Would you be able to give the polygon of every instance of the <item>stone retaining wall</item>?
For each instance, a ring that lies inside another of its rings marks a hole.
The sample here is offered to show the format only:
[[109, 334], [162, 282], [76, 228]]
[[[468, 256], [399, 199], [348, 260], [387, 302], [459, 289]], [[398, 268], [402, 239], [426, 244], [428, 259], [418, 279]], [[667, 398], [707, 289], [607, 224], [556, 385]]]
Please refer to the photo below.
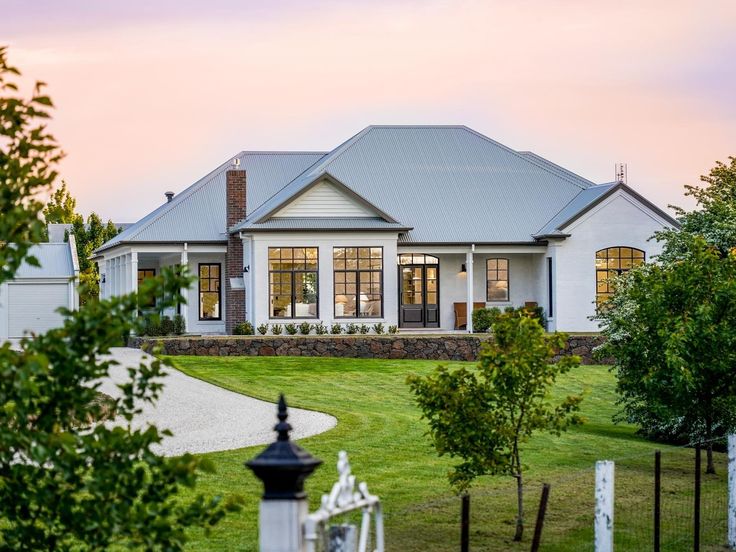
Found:
[[[131, 338], [129, 346], [149, 350], [156, 343], [161, 345], [163, 353], [169, 355], [230, 356], [294, 356], [405, 359], [453, 360], [470, 361], [477, 360], [481, 343], [490, 338], [486, 335], [450, 335], [413, 336], [408, 335], [374, 336], [218, 336], [196, 337]], [[601, 336], [571, 336], [565, 349], [561, 354], [576, 354], [581, 356], [583, 364], [603, 363], [592, 359], [592, 349], [603, 342]]]

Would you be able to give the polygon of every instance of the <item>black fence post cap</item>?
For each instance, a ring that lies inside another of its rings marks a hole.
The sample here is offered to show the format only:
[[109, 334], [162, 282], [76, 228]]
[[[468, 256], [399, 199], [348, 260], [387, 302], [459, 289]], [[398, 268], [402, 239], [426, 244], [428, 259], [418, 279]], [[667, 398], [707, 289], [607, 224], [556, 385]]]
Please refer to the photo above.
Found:
[[286, 421], [288, 417], [287, 405], [283, 394], [281, 393], [278, 405], [278, 422], [273, 429], [278, 433], [277, 440], [271, 444], [257, 456], [244, 464], [264, 483], [263, 500], [291, 500], [305, 498], [304, 482], [314, 471], [323, 462], [289, 440], [289, 433], [292, 429], [291, 425]]

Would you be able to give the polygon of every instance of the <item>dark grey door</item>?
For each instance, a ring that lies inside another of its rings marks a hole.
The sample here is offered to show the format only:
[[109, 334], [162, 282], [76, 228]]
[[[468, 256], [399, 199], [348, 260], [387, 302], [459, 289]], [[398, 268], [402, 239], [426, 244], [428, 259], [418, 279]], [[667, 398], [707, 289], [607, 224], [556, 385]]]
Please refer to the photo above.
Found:
[[400, 265], [400, 326], [408, 328], [439, 328], [439, 268], [438, 264], [428, 265], [412, 265]]

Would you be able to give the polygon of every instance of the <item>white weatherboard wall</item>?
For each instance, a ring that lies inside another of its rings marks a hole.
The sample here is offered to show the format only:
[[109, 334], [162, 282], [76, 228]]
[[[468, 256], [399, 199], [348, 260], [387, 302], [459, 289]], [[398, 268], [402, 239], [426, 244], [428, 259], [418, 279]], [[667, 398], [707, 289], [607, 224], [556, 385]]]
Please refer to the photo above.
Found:
[[276, 213], [273, 217], [293, 217], [297, 218], [322, 217], [376, 217], [375, 213], [334, 185], [328, 182], [323, 181], [318, 183]]
[[[246, 284], [247, 289], [253, 289], [252, 304], [253, 313], [247, 317], [256, 325], [264, 323], [277, 323], [284, 324], [294, 321], [293, 319], [269, 318], [270, 304], [268, 277], [268, 247], [317, 247], [319, 256], [319, 296], [318, 303], [319, 313], [317, 318], [309, 321], [321, 321], [326, 324], [336, 322], [347, 324], [352, 322], [370, 324], [381, 322], [387, 325], [398, 325], [397, 258], [397, 233], [342, 232], [325, 232], [308, 235], [301, 233], [260, 233], [252, 235], [252, 262], [249, 274], [253, 285]], [[383, 318], [334, 318], [333, 265], [333, 247], [383, 247]], [[296, 323], [303, 321], [297, 318]], [[246, 254], [251, 255], [246, 248]]]
[[572, 236], [557, 244], [550, 244], [549, 249], [556, 263], [555, 274], [556, 278], [555, 329], [568, 332], [598, 331], [598, 324], [589, 319], [595, 312], [594, 302], [596, 293], [595, 276], [595, 255], [598, 250], [618, 246], [633, 247], [645, 251], [647, 262], [651, 262], [654, 255], [661, 253], [661, 247], [655, 240], [648, 241], [655, 232], [672, 225], [624, 191], [618, 191], [563, 230]]

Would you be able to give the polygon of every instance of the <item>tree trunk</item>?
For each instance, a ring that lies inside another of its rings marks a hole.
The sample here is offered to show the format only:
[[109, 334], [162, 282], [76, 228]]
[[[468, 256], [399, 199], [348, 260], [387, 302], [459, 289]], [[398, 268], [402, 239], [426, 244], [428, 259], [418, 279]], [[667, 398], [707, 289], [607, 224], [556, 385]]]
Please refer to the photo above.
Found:
[[707, 445], [707, 463], [706, 474], [715, 474], [716, 472], [714, 464], [713, 455], [713, 445], [711, 441]]
[[517, 479], [517, 499], [518, 507], [516, 523], [516, 529], [514, 539], [514, 541], [519, 542], [522, 540], [523, 532], [524, 528], [523, 523], [523, 483], [521, 471], [513, 476]]

